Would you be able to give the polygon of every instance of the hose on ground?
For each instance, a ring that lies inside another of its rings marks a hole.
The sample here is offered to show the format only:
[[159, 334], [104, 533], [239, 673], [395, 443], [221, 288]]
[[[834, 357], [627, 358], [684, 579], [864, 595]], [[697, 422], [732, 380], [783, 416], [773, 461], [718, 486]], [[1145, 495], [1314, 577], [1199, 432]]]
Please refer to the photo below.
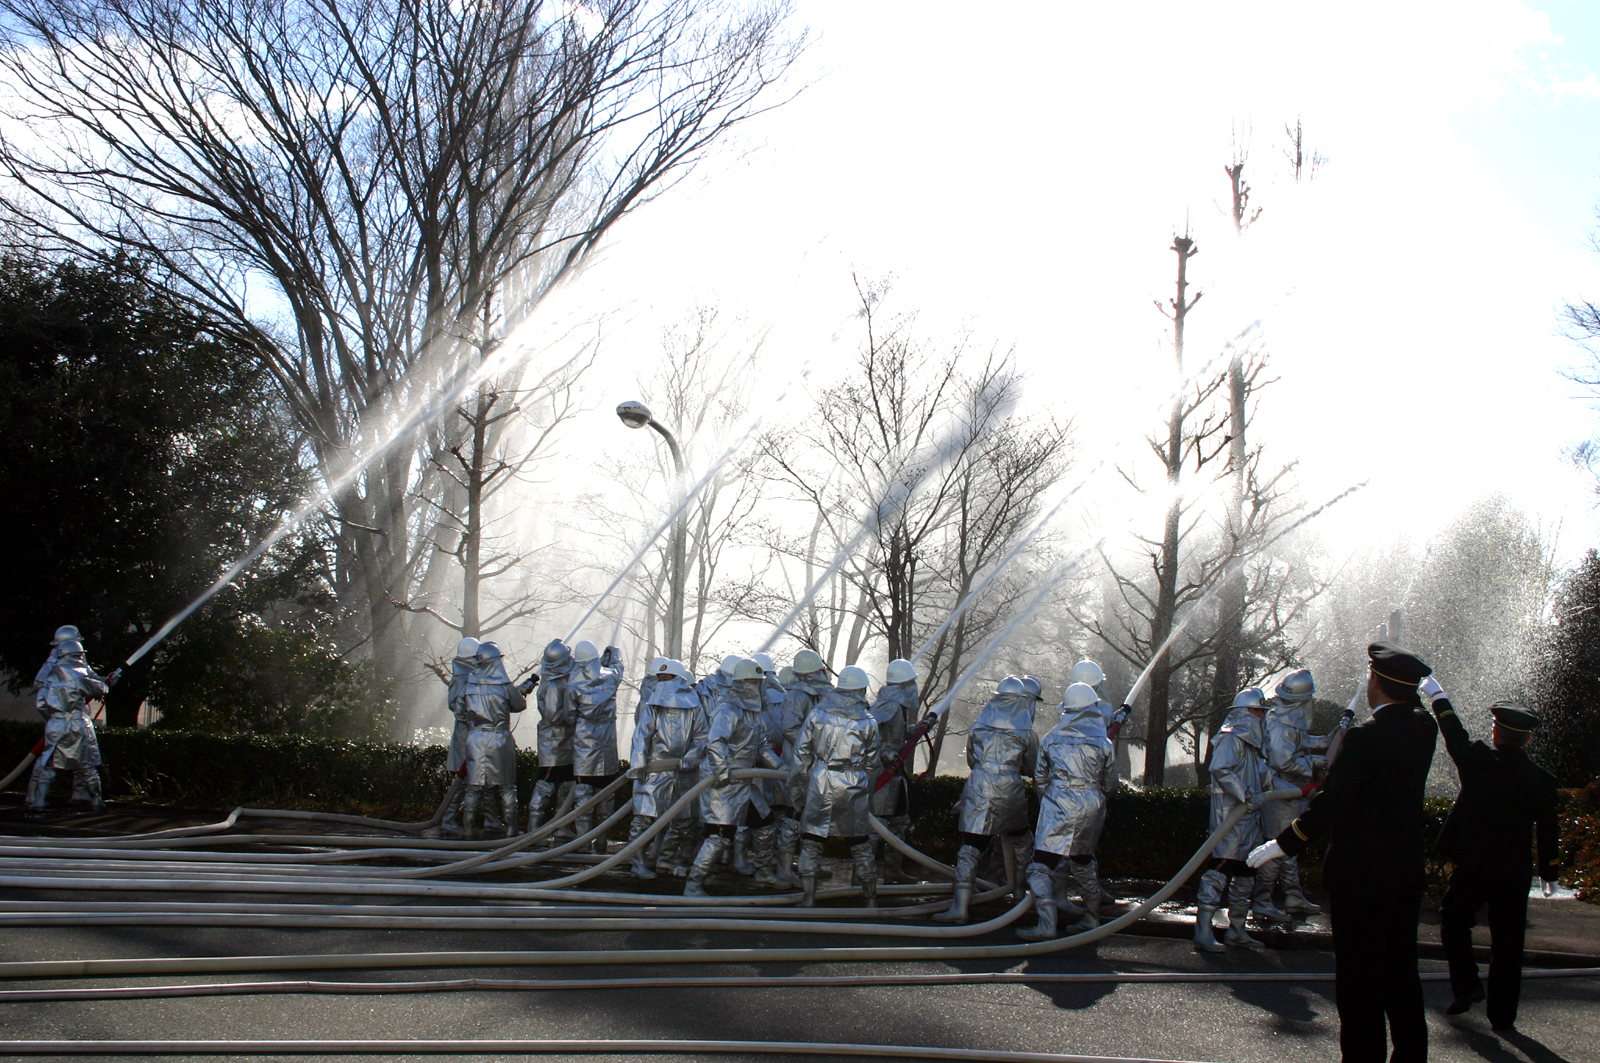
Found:
[[[407, 969], [434, 967], [591, 965], [623, 963], [639, 964], [815, 962], [893, 962], [927, 960], [1012, 959], [1051, 954], [1102, 939], [1137, 921], [1173, 894], [1195, 872], [1217, 843], [1249, 809], [1236, 805], [1173, 879], [1135, 909], [1092, 930], [1040, 942], [984, 946], [852, 946], [811, 948], [497, 951], [234, 957], [20, 961], [0, 963], [0, 978], [75, 978], [130, 974], [218, 973], [260, 970]], [[1262, 801], [1297, 798], [1299, 789], [1284, 789], [1263, 795]], [[669, 811], [654, 826], [661, 826], [674, 813]], [[566, 877], [574, 880], [588, 872]]]
[[[257, 982], [192, 983], [160, 986], [131, 986], [51, 989], [0, 990], [0, 1003], [39, 1003], [93, 1000], [137, 1000], [216, 996], [295, 994], [374, 995], [476, 991], [510, 991], [619, 990], [709, 988], [849, 988], [1027, 984], [1324, 983], [1336, 981], [1335, 972], [1103, 972], [1079, 973], [995, 971], [849, 975], [760, 975], [567, 979], [505, 979], [483, 978], [339, 982], [308, 980]], [[1523, 970], [1523, 979], [1600, 978], [1600, 967]], [[1449, 971], [1427, 971], [1418, 976], [1425, 982], [1449, 982]]]
[[865, 1044], [724, 1040], [588, 1039], [486, 1040], [349, 1040], [127, 1041], [10, 1041], [5, 1044], [8, 1055], [280, 1055], [303, 1054], [331, 1055], [500, 1054], [611, 1054], [618, 1055], [706, 1053], [890, 1058], [928, 1060], [985, 1061], [992, 1063], [1182, 1063], [1186, 1061], [995, 1050]]

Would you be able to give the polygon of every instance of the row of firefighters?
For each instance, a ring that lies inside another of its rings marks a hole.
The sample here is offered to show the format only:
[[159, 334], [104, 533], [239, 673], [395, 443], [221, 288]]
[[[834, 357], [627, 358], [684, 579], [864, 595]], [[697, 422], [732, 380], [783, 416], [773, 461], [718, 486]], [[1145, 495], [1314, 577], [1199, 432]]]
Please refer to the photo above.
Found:
[[[819, 654], [804, 649], [781, 671], [769, 655], [731, 656], [698, 682], [680, 661], [657, 657], [643, 679], [628, 764], [618, 754], [615, 700], [625, 672], [620, 650], [555, 640], [546, 648], [538, 675], [513, 684], [495, 644], [467, 638], [456, 649], [448, 701], [456, 720], [448, 766], [465, 781], [447, 812], [444, 827], [473, 837], [480, 816], [498, 808], [500, 830], [517, 835], [519, 814], [511, 715], [525, 710], [536, 687], [538, 775], [529, 806], [527, 829], [533, 831], [555, 814], [564, 785], [580, 809], [624, 769], [633, 781], [632, 841], [703, 779], [710, 785], [666, 827], [658, 851], [643, 845], [631, 855], [631, 872], [643, 880], [664, 873], [686, 877], [685, 896], [705, 896], [705, 883], [724, 859], [765, 888], [803, 888], [806, 905], [813, 905], [825, 842], [832, 836], [845, 842], [867, 905], [875, 907], [880, 861], [870, 817], [902, 839], [910, 822], [904, 743], [934, 720], [919, 713], [918, 673], [908, 660], [890, 661], [885, 682], [869, 700], [869, 675], [858, 666], [843, 667], [833, 681]], [[1097, 926], [1106, 913], [1096, 857], [1109, 794], [1120, 786], [1113, 737], [1129, 709], [1113, 707], [1100, 666], [1084, 660], [1074, 667], [1053, 728], [1040, 738], [1035, 725], [1043, 688], [1033, 676], [1009, 676], [1000, 682], [969, 731], [966, 754], [970, 771], [958, 809], [960, 840], [952, 905], [936, 921], [966, 922], [980, 862], [997, 836], [1009, 845], [1040, 918], [1018, 936], [1033, 941]], [[1292, 787], [1308, 796], [1324, 772], [1330, 736], [1310, 735], [1308, 709], [1316, 688], [1309, 670], [1285, 676], [1270, 700], [1256, 687], [1239, 692], [1213, 745], [1210, 778], [1212, 830], [1242, 804], [1248, 811], [1214, 848], [1201, 879], [1195, 944], [1209, 951], [1257, 944], [1245, 931], [1249, 915], [1275, 923], [1318, 911], [1302, 892], [1296, 860], [1282, 859], [1252, 873], [1243, 862], [1251, 849], [1281, 831], [1304, 810], [1304, 800], [1260, 803], [1262, 793]], [[883, 849], [885, 875], [905, 881], [899, 849]], [[568, 838], [590, 833], [598, 811], [588, 807], [577, 819]], [[1230, 921], [1221, 943], [1214, 937], [1213, 916], [1226, 905]], [[1038, 818], [1031, 823], [1025, 777], [1032, 776], [1038, 795]], [[736, 771], [769, 768], [782, 777], [734, 778]], [[670, 760], [673, 770], [649, 770]]]

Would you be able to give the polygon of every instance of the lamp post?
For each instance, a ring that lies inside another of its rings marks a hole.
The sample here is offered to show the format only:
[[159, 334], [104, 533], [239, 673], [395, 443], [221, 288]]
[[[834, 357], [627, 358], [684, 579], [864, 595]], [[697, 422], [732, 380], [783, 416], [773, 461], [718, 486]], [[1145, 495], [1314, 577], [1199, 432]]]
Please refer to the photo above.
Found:
[[685, 602], [687, 517], [684, 495], [686, 482], [683, 458], [678, 442], [667, 428], [654, 419], [649, 409], [641, 402], [630, 400], [619, 404], [616, 409], [617, 415], [627, 427], [636, 429], [648, 426], [656, 431], [665, 441], [670, 451], [676, 474], [674, 508], [678, 510], [673, 526], [670, 546], [671, 562], [669, 600], [666, 621], [666, 656], [676, 659], [683, 658], [683, 629]]

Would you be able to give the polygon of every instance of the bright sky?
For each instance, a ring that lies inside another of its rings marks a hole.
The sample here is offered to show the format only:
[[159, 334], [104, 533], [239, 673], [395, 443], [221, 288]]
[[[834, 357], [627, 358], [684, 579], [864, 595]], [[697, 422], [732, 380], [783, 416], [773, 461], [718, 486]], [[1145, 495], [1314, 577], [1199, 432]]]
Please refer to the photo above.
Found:
[[[1078, 418], [1090, 457], [1109, 446], [1136, 447], [1169, 380], [1163, 321], [1151, 302], [1171, 295], [1171, 236], [1188, 222], [1201, 247], [1190, 277], [1207, 294], [1191, 319], [1191, 365], [1205, 361], [1224, 338], [1261, 316], [1277, 376], [1254, 432], [1285, 459], [1299, 458], [1302, 493], [1312, 504], [1361, 479], [1374, 484], [1319, 523], [1325, 536], [1344, 546], [1405, 531], [1422, 539], [1476, 496], [1501, 490], [1560, 533], [1565, 556], [1600, 541], [1589, 483], [1564, 462], [1562, 450], [1591, 431], [1596, 418], [1558, 373], [1578, 352], [1558, 331], [1559, 304], [1582, 293], [1600, 299], [1600, 256], [1587, 247], [1600, 190], [1600, 9], [1578, 2], [1530, 5], [1503, 0], [1322, 5], [1246, 3], [952, 5], [799, 0], [797, 18], [815, 33], [797, 99], [750, 125], [740, 151], [723, 155], [619, 229], [605, 258], [568, 295], [613, 314], [602, 382], [629, 381], [659, 327], [705, 299], [771, 327], [779, 364], [835, 371], [851, 357], [851, 270], [898, 277], [897, 296], [936, 332], [971, 326], [980, 342], [1015, 346], [1038, 408]], [[1232, 129], [1247, 127], [1259, 222], [1238, 251], [1222, 211]], [[568, 446], [626, 449], [610, 405], [634, 394], [600, 388]], [[1292, 186], [1282, 156], [1284, 122], [1298, 117], [1328, 163], [1309, 186]]]

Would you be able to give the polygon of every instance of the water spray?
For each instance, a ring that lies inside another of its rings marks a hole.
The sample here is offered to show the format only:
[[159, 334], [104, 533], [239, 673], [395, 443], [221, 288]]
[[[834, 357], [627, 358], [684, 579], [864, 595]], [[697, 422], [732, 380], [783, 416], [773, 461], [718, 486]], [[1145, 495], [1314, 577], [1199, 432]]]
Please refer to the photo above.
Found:
[[[1177, 624], [1157, 649], [1132, 686], [1119, 713], [1124, 719], [1158, 664], [1175, 641], [1188, 627], [1203, 605], [1247, 559], [1242, 557], [1230, 562], [1210, 588], [1191, 607], [1181, 622]], [[1363, 481], [1345, 489], [1315, 509], [1305, 514], [1256, 549], [1253, 554], [1260, 554], [1343, 499], [1367, 486], [1371, 481]]]
[[[1127, 442], [1124, 436], [1114, 444], [1110, 453], [1103, 457], [1004, 555], [925, 640], [909, 659], [913, 664], [921, 659], [945, 632], [982, 594], [998, 575], [1051, 524], [1071, 500], [1103, 469], [1110, 465], [1115, 454]], [[1231, 355], [1238, 345], [1260, 330], [1263, 319], [1258, 317], [1221, 345], [1217, 353], [1184, 379], [1172, 392], [1163, 397], [1160, 408], [1164, 409], [1226, 356]]]
[[513, 365], [513, 352], [520, 351], [521, 335], [533, 325], [531, 315], [476, 368], [464, 375], [456, 386], [403, 422], [364, 456], [355, 461], [345, 472], [331, 481], [322, 492], [296, 509], [269, 534], [234, 562], [204, 591], [165, 623], [125, 660], [119, 671], [135, 664], [185, 620], [237, 577], [241, 572], [301, 525], [329, 501], [346, 488], [373, 463], [418, 429], [437, 417], [483, 381]]

